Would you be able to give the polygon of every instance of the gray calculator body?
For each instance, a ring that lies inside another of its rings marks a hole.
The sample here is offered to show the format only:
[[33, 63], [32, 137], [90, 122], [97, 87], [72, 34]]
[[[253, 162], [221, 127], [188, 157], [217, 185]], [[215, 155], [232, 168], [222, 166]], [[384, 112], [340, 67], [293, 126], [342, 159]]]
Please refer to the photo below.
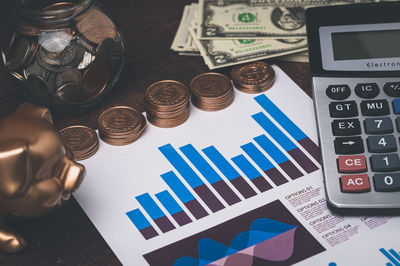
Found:
[[312, 8], [308, 9], [306, 15], [314, 100], [323, 168], [324, 181], [328, 205], [335, 210], [359, 210], [366, 211], [387, 210], [399, 213], [400, 207], [400, 17], [397, 13], [400, 9], [400, 2], [361, 4]]

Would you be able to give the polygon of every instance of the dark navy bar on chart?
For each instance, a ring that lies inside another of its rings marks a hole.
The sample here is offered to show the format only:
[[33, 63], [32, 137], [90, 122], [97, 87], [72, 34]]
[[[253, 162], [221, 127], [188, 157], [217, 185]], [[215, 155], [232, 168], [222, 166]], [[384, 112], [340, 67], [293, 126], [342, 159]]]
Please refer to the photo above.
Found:
[[187, 208], [193, 215], [196, 219], [200, 219], [208, 215], [207, 211], [203, 207], [182, 182], [177, 176], [174, 172], [171, 171], [161, 175], [162, 178], [175, 194], [179, 199]]
[[182, 226], [191, 222], [193, 221], [190, 218], [182, 208], [175, 200], [170, 193], [166, 190], [159, 193], [155, 194], [156, 197], [179, 225]]
[[171, 145], [169, 144], [159, 147], [160, 151], [180, 174], [193, 189], [207, 206], [211, 209], [212, 212], [216, 212], [224, 208], [224, 206], [208, 187], [200, 178], [194, 171]]
[[158, 235], [157, 231], [154, 228], [139, 209], [136, 209], [126, 213], [129, 218], [146, 240], [154, 237]]
[[264, 172], [274, 183], [274, 184], [278, 186], [288, 182], [288, 181], [264, 155], [253, 143], [250, 143], [246, 144], [241, 146], [241, 147], [246, 153]]
[[190, 143], [180, 148], [183, 153], [205, 178], [221, 196], [230, 206], [240, 201], [240, 199], [235, 193], [218, 174], [202, 156]]
[[250, 180], [260, 191], [260, 192], [264, 192], [272, 188], [272, 187], [268, 182], [246, 158], [242, 155], [238, 155], [238, 156], [232, 158], [232, 160], [241, 170]]
[[263, 94], [254, 98], [260, 106], [276, 120], [295, 140], [316, 160], [321, 163], [320, 151], [318, 146], [292, 121], [265, 95]]
[[146, 193], [135, 197], [137, 198], [136, 199], [139, 203], [149, 215], [161, 230], [164, 233], [174, 229], [176, 228], [166, 216], [157, 204], [151, 197], [148, 193]]
[[319, 169], [292, 141], [263, 113], [260, 112], [251, 116], [275, 141], [302, 167], [307, 173], [313, 172]]
[[299, 169], [283, 154], [283, 152], [278, 149], [265, 135], [260, 135], [262, 136], [255, 137], [254, 139], [266, 153], [268, 153], [271, 157], [282, 169], [284, 171], [288, 174], [290, 178], [295, 179], [300, 178], [298, 177], [304, 176], [303, 175]]
[[257, 194], [255, 191], [233, 167], [221, 153], [213, 146], [210, 146], [202, 150], [204, 153], [215, 165], [232, 184], [246, 199], [256, 195]]

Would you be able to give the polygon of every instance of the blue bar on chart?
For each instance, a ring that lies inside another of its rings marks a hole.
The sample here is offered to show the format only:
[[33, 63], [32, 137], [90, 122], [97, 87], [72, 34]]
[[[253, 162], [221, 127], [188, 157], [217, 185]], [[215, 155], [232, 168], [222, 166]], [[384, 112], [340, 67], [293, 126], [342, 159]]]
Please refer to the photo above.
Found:
[[319, 169], [292, 141], [263, 113], [261, 112], [256, 114], [255, 113], [252, 117], [280, 146], [308, 173], [314, 172]]
[[243, 155], [238, 155], [240, 156], [233, 157], [232, 160], [241, 170], [250, 180], [260, 191], [260, 192], [264, 192], [272, 188], [272, 187], [268, 182], [257, 170]]
[[170, 193], [166, 190], [162, 191], [162, 192], [155, 194], [156, 197], [179, 225], [182, 226], [191, 222], [193, 221], [191, 219], [182, 208], [175, 200]]
[[258, 194], [256, 192], [245, 180], [233, 167], [214, 146], [210, 146], [202, 150], [205, 154], [215, 165], [232, 184], [246, 199]]
[[383, 248], [379, 249], [379, 251], [392, 262], [389, 264], [388, 262], [387, 265], [389, 265], [400, 266], [400, 257], [398, 253], [392, 249], [389, 250], [389, 252]]
[[126, 213], [129, 218], [146, 240], [154, 237], [158, 235], [157, 231], [154, 228], [139, 209], [136, 209]]
[[264, 172], [274, 183], [274, 184], [278, 186], [288, 182], [288, 181], [281, 173], [262, 153], [253, 143], [249, 143], [247, 144], [241, 146], [241, 147], [246, 153]]
[[271, 157], [292, 179], [296, 179], [302, 176], [304, 176], [303, 175], [299, 169], [274, 145], [265, 135], [260, 135], [262, 136], [255, 137], [254, 139], [266, 153], [268, 153]]
[[293, 138], [316, 160], [321, 164], [320, 150], [318, 146], [292, 121], [265, 95], [263, 94], [254, 98], [262, 108], [274, 118]]
[[180, 149], [185, 155], [189, 160], [199, 171], [211, 185], [221, 196], [230, 206], [240, 201], [240, 199], [235, 193], [218, 174], [202, 156], [191, 144], [186, 145], [180, 148]]
[[146, 193], [135, 197], [137, 198], [136, 199], [139, 203], [149, 215], [161, 230], [164, 233], [174, 229], [176, 228], [166, 216], [157, 204], [151, 197], [148, 193]]
[[158, 148], [161, 152], [179, 173], [204, 202], [211, 210], [212, 212], [216, 212], [224, 208], [224, 206], [208, 187], [185, 161], [173, 147], [169, 144], [168, 144]]
[[187, 188], [181, 181], [174, 172], [171, 171], [161, 175], [162, 178], [180, 200], [192, 214], [196, 219], [200, 219], [208, 215], [207, 211], [203, 207]]

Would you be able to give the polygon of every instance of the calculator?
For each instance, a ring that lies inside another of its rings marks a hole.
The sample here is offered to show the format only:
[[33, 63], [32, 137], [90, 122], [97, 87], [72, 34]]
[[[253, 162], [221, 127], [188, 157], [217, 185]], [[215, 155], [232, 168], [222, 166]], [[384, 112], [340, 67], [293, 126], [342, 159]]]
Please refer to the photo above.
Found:
[[383, 210], [396, 212], [400, 211], [400, 34], [400, 2], [384, 2], [333, 6], [318, 7], [307, 9], [306, 15], [310, 62], [310, 67], [312, 75], [313, 93], [322, 159], [325, 190], [329, 208], [337, 211], [350, 210], [372, 211]]

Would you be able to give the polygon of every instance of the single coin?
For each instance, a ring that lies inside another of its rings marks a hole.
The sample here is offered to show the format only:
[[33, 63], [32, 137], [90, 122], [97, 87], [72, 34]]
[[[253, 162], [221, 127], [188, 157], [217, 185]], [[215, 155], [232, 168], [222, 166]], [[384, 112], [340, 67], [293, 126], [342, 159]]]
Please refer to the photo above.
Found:
[[83, 74], [80, 84], [81, 88], [80, 94], [78, 98], [78, 102], [85, 102], [94, 99], [102, 93], [105, 89], [109, 81], [110, 77], [110, 73], [106, 64], [102, 63], [98, 63], [94, 62]]
[[109, 109], [105, 111], [99, 116], [98, 121], [99, 130], [107, 135], [123, 135], [131, 133], [139, 130], [145, 122], [144, 116], [140, 113], [134, 109], [126, 106], [118, 106]]
[[113, 49], [114, 47], [114, 42], [111, 38], [107, 38], [103, 40], [96, 50], [96, 55], [95, 53], [96, 59], [94, 59], [98, 62], [102, 62], [107, 64], [111, 62]]
[[187, 87], [182, 83], [177, 81], [169, 80], [164, 80], [152, 84], [146, 91], [145, 95], [145, 99], [147, 103], [151, 106], [156, 105], [158, 110], [163, 110], [168, 109], [184, 104], [189, 98], [189, 92]]
[[48, 83], [40, 77], [34, 74], [30, 74], [26, 80], [28, 84], [29, 88], [33, 94], [35, 94], [38, 98], [46, 103], [49, 103], [53, 102], [53, 97], [49, 94], [48, 89]]
[[265, 63], [260, 61], [258, 61], [235, 67], [232, 71], [231, 76], [233, 81], [236, 88], [244, 92], [249, 93], [258, 93], [269, 89], [272, 85], [274, 81], [275, 77], [275, 73], [272, 67]]
[[115, 39], [116, 35], [116, 28], [114, 24], [108, 16], [107, 16], [101, 11], [97, 8], [93, 7], [88, 11], [84, 15], [82, 19], [76, 24], [76, 27], [81, 34], [89, 41], [98, 45], [107, 38]]
[[190, 92], [197, 97], [215, 98], [226, 95], [230, 91], [232, 90], [232, 84], [230, 79], [223, 74], [215, 73], [204, 73], [197, 76], [191, 81], [190, 86]]
[[48, 6], [42, 9], [45, 11], [55, 11], [68, 9], [72, 8], [76, 6], [74, 3], [68, 2], [58, 2], [60, 3], [55, 3]]
[[21, 67], [27, 62], [30, 57], [31, 48], [32, 45], [30, 41], [27, 37], [21, 37], [23, 38], [18, 38], [15, 42], [14, 46], [10, 49], [9, 53], [5, 54], [5, 58], [6, 66], [9, 70], [15, 70]]
[[96, 132], [92, 129], [88, 127], [79, 125], [77, 126], [72, 126], [62, 129], [59, 133], [61, 138], [63, 142], [73, 153], [76, 159], [79, 160], [85, 159], [95, 154], [98, 148], [98, 138]]
[[57, 102], [64, 103], [68, 103], [72, 102], [78, 97], [80, 90], [79, 85], [73, 82], [69, 82], [71, 83], [66, 83], [62, 85], [58, 88], [54, 94], [54, 96]]
[[23, 71], [24, 77], [27, 78], [31, 74], [33, 74], [37, 75], [42, 78], [42, 79], [47, 80], [50, 78], [52, 72], [49, 71], [45, 69], [38, 64], [38, 62], [34, 61], [33, 63], [26, 67]]
[[59, 87], [66, 83], [72, 83], [79, 84], [81, 80], [82, 76], [80, 71], [78, 69], [72, 68], [70, 68], [56, 75], [56, 86]]

